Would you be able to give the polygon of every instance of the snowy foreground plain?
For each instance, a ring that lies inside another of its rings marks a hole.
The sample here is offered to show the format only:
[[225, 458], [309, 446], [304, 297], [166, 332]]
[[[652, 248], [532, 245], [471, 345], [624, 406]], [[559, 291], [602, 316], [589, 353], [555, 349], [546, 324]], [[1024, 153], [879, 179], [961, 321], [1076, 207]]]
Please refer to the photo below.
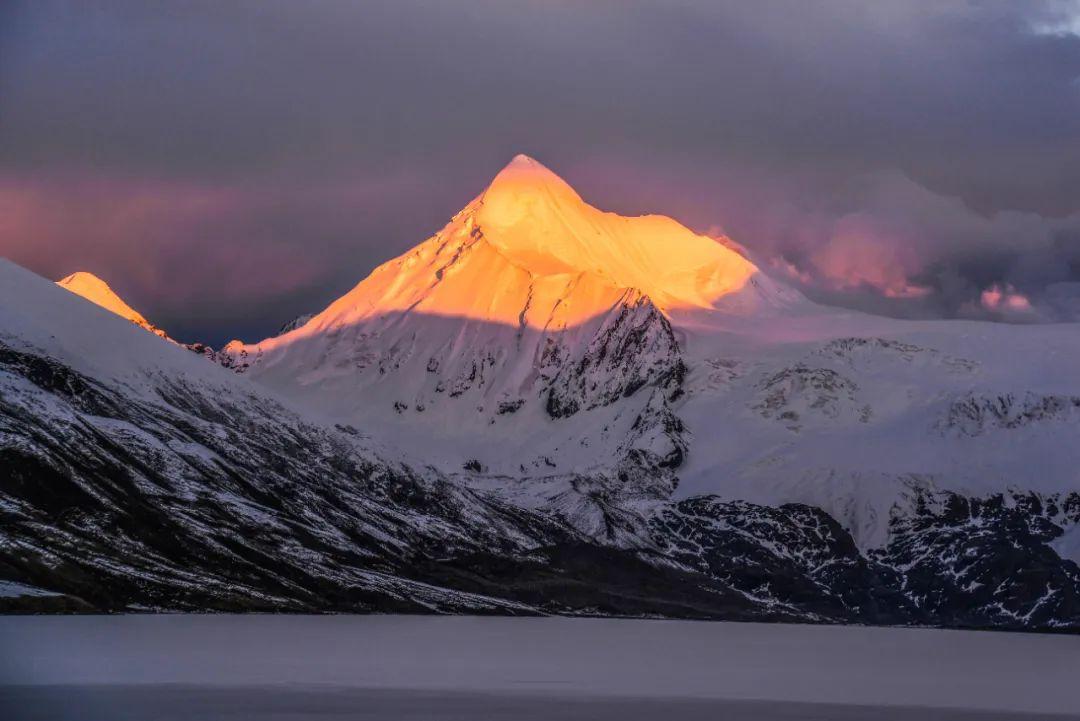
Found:
[[143, 719], [621, 719], [1003, 719], [1080, 718], [1080, 637], [911, 629], [588, 619], [366, 616], [235, 616], [139, 615], [132, 616], [0, 617], [0, 718], [102, 720]]

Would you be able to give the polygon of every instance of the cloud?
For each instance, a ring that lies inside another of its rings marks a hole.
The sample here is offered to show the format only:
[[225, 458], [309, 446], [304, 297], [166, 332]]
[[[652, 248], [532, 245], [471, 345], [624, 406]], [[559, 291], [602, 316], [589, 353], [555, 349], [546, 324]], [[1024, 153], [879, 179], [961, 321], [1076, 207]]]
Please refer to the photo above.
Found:
[[1032, 18], [1031, 27], [1034, 33], [1061, 37], [1074, 36], [1080, 36], [1080, 0], [1063, 0], [1047, 7], [1043, 7], [1039, 13]]
[[1031, 301], [1024, 295], [1016, 290], [1011, 284], [1000, 285], [995, 283], [981, 293], [980, 298], [981, 306], [988, 311], [1001, 314], [1002, 316], [1020, 319], [1032, 318], [1034, 311]]
[[828, 237], [823, 240], [808, 258], [814, 276], [833, 291], [856, 291], [867, 288], [888, 298], [920, 298], [930, 294], [931, 288], [912, 283], [910, 277], [920, 271], [920, 260], [910, 244], [880, 225], [872, 215], [862, 212], [843, 216], [833, 223]]
[[[603, 206], [615, 198], [629, 199], [618, 210], [670, 211], [692, 226], [726, 233], [749, 249], [751, 257], [770, 272], [796, 285], [818, 301], [903, 317], [975, 317], [990, 320], [1079, 320], [1073, 303], [1063, 301], [1063, 284], [1080, 281], [1080, 213], [1057, 218], [1026, 211], [977, 212], [958, 198], [932, 192], [896, 170], [848, 176], [842, 182], [824, 183], [814, 175], [764, 173], [731, 166], [675, 169], [658, 177], [655, 166], [641, 167], [623, 162], [584, 161], [572, 169], [584, 190], [599, 190]], [[1036, 312], [1023, 319], [988, 309], [979, 301], [983, 291], [995, 284], [1013, 287], [1030, 300]], [[701, 188], [716, 189], [709, 210], [695, 196]], [[723, 225], [710, 225], [712, 212], [726, 219]]]

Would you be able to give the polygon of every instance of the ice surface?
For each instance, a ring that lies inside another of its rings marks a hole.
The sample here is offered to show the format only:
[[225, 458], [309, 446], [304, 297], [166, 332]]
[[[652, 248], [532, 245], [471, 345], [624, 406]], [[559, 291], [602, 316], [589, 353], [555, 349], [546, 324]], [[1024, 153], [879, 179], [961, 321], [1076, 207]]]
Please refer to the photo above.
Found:
[[[591, 619], [355, 616], [113, 616], [0, 618], [0, 693], [9, 705], [34, 703], [55, 713], [14, 718], [75, 718], [64, 711], [77, 703], [115, 704], [120, 711], [101, 718], [137, 718], [185, 718], [208, 717], [206, 703], [220, 712], [215, 718], [250, 718], [253, 709], [276, 709], [285, 718], [318, 718], [348, 711], [356, 718], [517, 718], [962, 719], [1026, 717], [1034, 713], [1074, 714], [1080, 706], [1080, 637], [931, 630]], [[432, 715], [432, 704], [447, 711]]]
[[10, 721], [37, 720], [74, 721], [184, 721], [273, 719], [277, 721], [461, 721], [932, 721], [1064, 721], [1068, 716], [980, 710], [945, 709], [905, 706], [879, 706], [682, 698], [595, 697], [557, 693], [421, 691], [310, 687], [230, 687], [148, 685], [140, 686], [76, 686], [20, 687], [0, 691], [0, 702], [6, 702]]

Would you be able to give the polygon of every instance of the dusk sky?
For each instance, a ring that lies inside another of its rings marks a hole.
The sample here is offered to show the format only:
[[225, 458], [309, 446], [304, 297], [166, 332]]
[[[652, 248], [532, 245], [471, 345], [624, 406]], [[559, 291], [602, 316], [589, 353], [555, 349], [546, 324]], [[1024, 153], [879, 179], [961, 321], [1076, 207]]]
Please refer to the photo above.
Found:
[[821, 301], [904, 317], [962, 317], [1023, 322], [1080, 321], [1080, 2], [913, 0], [795, 2], [479, 0], [177, 2], [8, 0], [0, 5], [0, 254], [55, 280], [78, 269], [96, 272], [148, 318], [182, 341], [258, 340], [294, 316], [323, 308], [379, 264], [427, 238], [476, 195], [515, 153], [529, 153], [560, 174], [595, 206], [628, 214], [660, 211], [702, 232], [730, 234], [767, 270]]

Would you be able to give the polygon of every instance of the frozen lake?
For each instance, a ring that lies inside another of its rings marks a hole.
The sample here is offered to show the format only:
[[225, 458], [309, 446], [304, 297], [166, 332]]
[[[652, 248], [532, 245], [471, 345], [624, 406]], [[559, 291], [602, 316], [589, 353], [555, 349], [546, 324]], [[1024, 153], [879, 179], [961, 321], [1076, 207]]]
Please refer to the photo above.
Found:
[[1011, 719], [1080, 716], [1080, 637], [929, 630], [590, 619], [363, 616], [145, 616], [0, 617], [0, 718], [10, 721], [29, 719], [130, 720], [159, 719], [462, 719], [621, 719]]

